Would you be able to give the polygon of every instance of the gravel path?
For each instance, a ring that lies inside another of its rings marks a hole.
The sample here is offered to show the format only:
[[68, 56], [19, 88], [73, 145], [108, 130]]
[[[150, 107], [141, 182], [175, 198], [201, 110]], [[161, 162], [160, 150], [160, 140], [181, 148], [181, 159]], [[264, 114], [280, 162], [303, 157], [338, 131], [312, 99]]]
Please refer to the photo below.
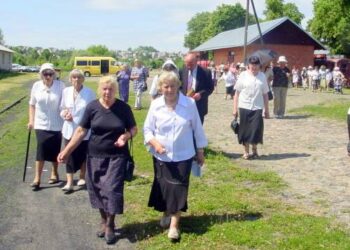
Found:
[[[271, 119], [265, 120], [264, 144], [258, 147], [260, 158], [256, 160], [244, 160], [240, 158], [244, 148], [238, 144], [237, 139], [229, 128], [229, 124], [232, 119], [232, 100], [224, 100], [224, 90], [221, 85], [217, 94], [213, 93], [210, 98], [210, 108], [205, 123], [205, 128], [211, 147], [218, 149], [229, 155], [241, 166], [261, 171], [269, 170], [278, 173], [288, 185], [281, 195], [285, 201], [296, 205], [313, 214], [334, 217], [350, 228], [350, 165], [346, 150], [347, 141], [347, 124], [309, 116], [292, 114], [287, 113], [285, 119]], [[287, 110], [304, 106], [330, 102], [341, 99], [350, 100], [350, 95], [335, 95], [331, 93], [312, 93], [308, 91], [289, 89], [287, 100]], [[270, 114], [272, 114], [272, 102], [270, 102]]]

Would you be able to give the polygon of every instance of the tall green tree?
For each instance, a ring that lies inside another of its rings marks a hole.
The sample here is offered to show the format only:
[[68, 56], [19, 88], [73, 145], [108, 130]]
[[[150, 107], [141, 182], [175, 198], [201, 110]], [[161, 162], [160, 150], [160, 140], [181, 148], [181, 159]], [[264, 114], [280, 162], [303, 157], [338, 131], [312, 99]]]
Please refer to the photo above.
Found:
[[267, 0], [265, 1], [266, 5], [266, 10], [263, 12], [266, 18], [266, 20], [271, 20], [286, 16], [288, 17], [295, 22], [300, 25], [305, 16], [300, 12], [297, 6], [293, 3], [284, 3], [284, 0]]
[[190, 49], [192, 49], [200, 45], [203, 41], [202, 37], [202, 33], [206, 26], [208, 26], [210, 19], [211, 13], [209, 12], [200, 12], [202, 13], [198, 13], [193, 17], [191, 19], [187, 24], [187, 33], [185, 36], [184, 46]]
[[[187, 34], [185, 35], [185, 39], [184, 46], [190, 49], [192, 49], [198, 46], [202, 43], [220, 33], [229, 30], [237, 28], [244, 26], [245, 20], [245, 16], [246, 12], [240, 3], [233, 5], [223, 4], [219, 6], [212, 12], [204, 12], [196, 14], [187, 24]], [[249, 22], [250, 24], [254, 23], [254, 18], [251, 14], [249, 17]]]
[[325, 0], [314, 0], [313, 5], [314, 13], [314, 17], [310, 20], [308, 24], [308, 28], [312, 33], [315, 37], [325, 44], [330, 47], [332, 53], [337, 54], [342, 54], [350, 56], [350, 5], [349, 1], [341, 0], [335, 0], [331, 1]]
[[[202, 36], [202, 40], [206, 40], [224, 31], [225, 31], [241, 27], [243, 27], [245, 23], [246, 10], [242, 6], [240, 3], [233, 5], [229, 5], [223, 4], [216, 9], [212, 14], [210, 18], [209, 25], [204, 28]], [[252, 15], [249, 15], [249, 24], [251, 24], [255, 21]]]

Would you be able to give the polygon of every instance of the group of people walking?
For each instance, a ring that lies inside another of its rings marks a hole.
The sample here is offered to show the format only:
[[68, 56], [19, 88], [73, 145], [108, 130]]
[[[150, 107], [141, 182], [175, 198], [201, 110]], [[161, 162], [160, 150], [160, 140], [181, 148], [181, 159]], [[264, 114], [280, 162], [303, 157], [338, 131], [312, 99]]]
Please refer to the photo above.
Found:
[[[130, 156], [128, 141], [138, 133], [137, 125], [131, 108], [127, 103], [115, 97], [118, 91], [116, 77], [108, 76], [100, 78], [97, 91], [97, 100], [93, 91], [84, 85], [84, 74], [78, 70], [71, 70], [69, 77], [72, 86], [66, 88], [63, 82], [56, 80], [54, 66], [48, 62], [41, 66], [40, 73], [41, 79], [33, 84], [29, 105], [29, 118], [28, 129], [35, 129], [37, 141], [35, 176], [31, 186], [34, 192], [41, 189], [44, 162], [49, 160], [53, 165], [48, 184], [54, 184], [60, 181], [57, 169], [59, 163], [66, 163], [67, 183], [62, 189], [66, 192], [72, 192], [74, 188], [73, 174], [80, 169], [79, 185], [86, 185], [92, 207], [99, 210], [101, 226], [97, 233], [97, 237], [104, 237], [107, 244], [111, 244], [117, 241], [114, 231], [116, 214], [122, 214], [124, 206], [124, 180], [126, 164]], [[154, 178], [148, 205], [163, 213], [160, 225], [169, 229], [168, 238], [176, 241], [180, 239], [180, 231], [179, 224], [181, 212], [186, 212], [189, 183], [192, 163], [194, 159], [201, 166], [204, 162], [204, 149], [208, 144], [202, 125], [208, 109], [208, 97], [214, 89], [206, 71], [197, 65], [195, 56], [190, 54], [185, 57], [185, 68], [177, 72], [164, 70], [159, 76], [157, 81], [158, 97], [151, 104], [143, 128], [145, 144], [152, 155], [154, 171]], [[62, 135], [64, 140], [64, 147], [61, 151]]]

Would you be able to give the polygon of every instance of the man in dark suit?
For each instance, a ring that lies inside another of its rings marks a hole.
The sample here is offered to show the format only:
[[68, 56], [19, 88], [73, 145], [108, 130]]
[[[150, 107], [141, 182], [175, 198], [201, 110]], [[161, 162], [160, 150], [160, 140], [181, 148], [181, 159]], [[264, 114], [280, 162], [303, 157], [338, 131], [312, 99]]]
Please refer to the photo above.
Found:
[[210, 71], [197, 65], [197, 59], [195, 54], [189, 53], [184, 57], [184, 61], [185, 67], [179, 71], [180, 79], [182, 83], [181, 90], [184, 94], [193, 98], [196, 102], [197, 109], [201, 120], [202, 124], [204, 123], [204, 117], [208, 112], [208, 96], [213, 92], [214, 88], [214, 84], [213, 84]]

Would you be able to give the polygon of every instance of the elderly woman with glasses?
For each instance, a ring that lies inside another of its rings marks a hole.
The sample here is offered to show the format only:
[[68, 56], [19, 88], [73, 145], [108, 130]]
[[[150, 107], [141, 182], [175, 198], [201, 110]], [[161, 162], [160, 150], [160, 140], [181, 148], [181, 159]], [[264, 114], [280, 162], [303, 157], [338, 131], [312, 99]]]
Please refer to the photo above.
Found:
[[[269, 89], [266, 78], [263, 72], [261, 72], [261, 65], [259, 57], [255, 56], [251, 56], [248, 60], [249, 64], [247, 70], [242, 72], [239, 76], [234, 88], [236, 90], [234, 98], [233, 115], [235, 118], [240, 117], [240, 125], [238, 133], [238, 140], [240, 144], [243, 144], [244, 148], [244, 153], [242, 157], [243, 159], [258, 158], [257, 145], [259, 143], [263, 143], [263, 133], [264, 129], [263, 116], [263, 109], [265, 113], [265, 118], [269, 118], [268, 93]], [[249, 146], [252, 145], [252, 155], [249, 154]]]
[[[73, 69], [69, 75], [69, 79], [72, 84], [73, 85], [64, 89], [61, 104], [61, 116], [64, 121], [62, 131], [62, 135], [66, 146], [68, 144], [74, 132], [81, 120], [87, 105], [87, 104], [96, 99], [95, 93], [89, 88], [83, 85], [85, 79], [82, 71], [78, 69]], [[73, 191], [73, 174], [79, 170], [80, 170], [80, 178], [77, 184], [79, 186], [84, 186], [85, 184], [86, 161], [87, 147], [87, 140], [89, 139], [90, 133], [88, 133], [81, 144], [74, 150], [68, 159], [66, 164], [67, 182], [65, 186], [61, 189], [69, 193]]]
[[31, 185], [34, 191], [40, 190], [41, 177], [45, 160], [46, 161], [51, 161], [53, 166], [48, 183], [51, 184], [59, 183], [57, 156], [60, 151], [62, 137], [61, 132], [63, 121], [60, 115], [60, 104], [63, 90], [65, 86], [63, 82], [56, 80], [54, 66], [50, 63], [44, 63], [41, 67], [39, 72], [40, 74], [41, 80], [34, 83], [31, 92], [29, 104], [29, 119], [28, 128], [29, 130], [34, 129], [36, 134], [37, 142], [37, 147], [35, 167], [35, 175], [33, 183]]

